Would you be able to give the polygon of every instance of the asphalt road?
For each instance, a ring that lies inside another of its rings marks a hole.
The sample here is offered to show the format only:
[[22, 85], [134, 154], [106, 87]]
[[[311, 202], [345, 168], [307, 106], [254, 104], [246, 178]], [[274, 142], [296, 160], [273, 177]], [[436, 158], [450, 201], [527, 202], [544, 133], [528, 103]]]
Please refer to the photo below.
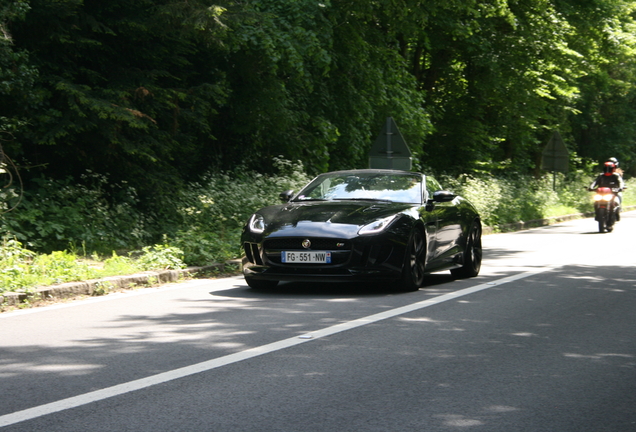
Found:
[[456, 281], [446, 273], [432, 275], [418, 292], [397, 294], [385, 286], [285, 284], [273, 291], [251, 291], [240, 278], [202, 280], [0, 315], [0, 428], [4, 431], [172, 431], [465, 431], [636, 432], [636, 212], [626, 213], [612, 234], [597, 234], [594, 220], [586, 219], [521, 232], [484, 236], [485, 258], [480, 278]]

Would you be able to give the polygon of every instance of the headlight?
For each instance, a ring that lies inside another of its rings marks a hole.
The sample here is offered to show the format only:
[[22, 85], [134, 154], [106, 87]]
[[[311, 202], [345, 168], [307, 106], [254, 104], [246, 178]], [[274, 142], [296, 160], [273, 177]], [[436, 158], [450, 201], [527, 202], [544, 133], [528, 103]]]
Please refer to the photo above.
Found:
[[357, 234], [363, 235], [374, 234], [381, 232], [387, 228], [394, 220], [398, 218], [399, 215], [393, 215], [388, 217], [381, 219], [375, 221], [362, 227]]
[[613, 194], [608, 194], [602, 195], [600, 194], [596, 194], [594, 197], [595, 202], [596, 201], [600, 201], [602, 200], [608, 202], [612, 200], [613, 196]]
[[254, 233], [259, 234], [263, 233], [265, 229], [265, 222], [263, 216], [259, 214], [253, 214], [250, 219], [248, 223], [249, 230]]

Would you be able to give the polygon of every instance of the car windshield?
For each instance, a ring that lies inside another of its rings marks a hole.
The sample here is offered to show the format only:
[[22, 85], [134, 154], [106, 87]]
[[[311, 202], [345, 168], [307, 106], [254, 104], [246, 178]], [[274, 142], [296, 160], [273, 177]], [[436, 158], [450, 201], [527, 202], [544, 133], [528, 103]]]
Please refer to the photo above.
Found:
[[358, 173], [345, 172], [341, 173], [330, 173], [319, 176], [302, 190], [298, 194], [294, 201], [329, 200], [375, 200], [406, 203], [421, 203], [422, 197], [422, 179], [420, 175], [409, 173], [379, 173], [375, 172], [365, 173]]

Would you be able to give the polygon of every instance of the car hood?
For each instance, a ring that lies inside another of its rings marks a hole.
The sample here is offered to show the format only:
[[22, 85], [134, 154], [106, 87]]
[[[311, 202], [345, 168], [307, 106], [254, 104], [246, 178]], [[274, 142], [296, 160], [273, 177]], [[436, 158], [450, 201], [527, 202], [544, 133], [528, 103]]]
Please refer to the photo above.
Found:
[[400, 213], [407, 213], [414, 212], [416, 207], [412, 204], [369, 201], [330, 201], [328, 202], [292, 202], [282, 205], [267, 207], [257, 212], [264, 217], [266, 224], [264, 235], [269, 237], [286, 236], [313, 236], [349, 238], [355, 236], [361, 227], [379, 219]]

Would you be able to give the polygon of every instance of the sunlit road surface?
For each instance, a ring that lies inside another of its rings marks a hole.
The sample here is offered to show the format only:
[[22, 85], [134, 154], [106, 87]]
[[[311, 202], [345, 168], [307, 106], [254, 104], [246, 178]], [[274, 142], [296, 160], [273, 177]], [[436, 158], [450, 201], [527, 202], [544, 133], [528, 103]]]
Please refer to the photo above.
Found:
[[485, 258], [480, 278], [455, 281], [446, 273], [432, 275], [417, 293], [396, 293], [388, 286], [285, 284], [272, 291], [251, 291], [240, 278], [190, 282], [55, 306], [0, 315], [0, 426], [3, 431], [508, 431], [636, 431], [636, 256], [633, 243], [636, 238], [636, 212], [625, 214], [613, 233], [599, 234], [594, 220], [586, 219], [521, 232], [484, 236]]

